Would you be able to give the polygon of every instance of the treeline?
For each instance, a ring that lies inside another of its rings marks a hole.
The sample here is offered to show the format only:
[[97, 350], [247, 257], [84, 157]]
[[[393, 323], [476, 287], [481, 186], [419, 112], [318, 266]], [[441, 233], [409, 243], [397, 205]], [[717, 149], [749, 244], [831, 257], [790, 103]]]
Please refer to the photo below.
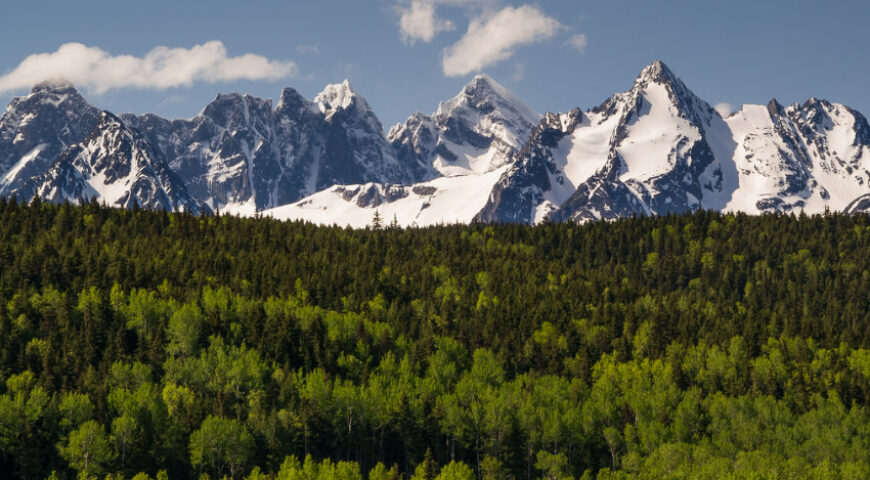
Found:
[[870, 224], [866, 216], [723, 215], [709, 212], [588, 224], [484, 225], [354, 230], [254, 218], [193, 215], [0, 200], [0, 478], [220, 478], [281, 479], [782, 478], [868, 478], [870, 471]]

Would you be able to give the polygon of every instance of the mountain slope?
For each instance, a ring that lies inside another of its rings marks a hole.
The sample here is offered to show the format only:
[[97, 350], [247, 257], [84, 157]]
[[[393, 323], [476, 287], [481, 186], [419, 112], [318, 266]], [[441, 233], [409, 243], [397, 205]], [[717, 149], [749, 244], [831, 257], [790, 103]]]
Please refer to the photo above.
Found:
[[536, 223], [548, 220], [581, 222], [637, 215], [655, 215], [703, 209], [756, 213], [775, 212], [870, 211], [870, 127], [863, 115], [841, 104], [816, 99], [786, 107], [773, 100], [766, 106], [748, 105], [724, 119], [659, 60], [642, 70], [629, 91], [616, 94], [594, 109], [539, 115], [491, 78], [480, 74], [430, 116], [417, 113], [385, 135], [381, 124], [367, 103], [347, 82], [328, 86], [310, 102], [290, 87], [283, 90], [276, 107], [270, 100], [239, 94], [220, 95], [191, 120], [168, 120], [152, 115], [124, 115], [122, 121], [89, 105], [72, 86], [61, 82], [37, 85], [28, 96], [12, 100], [0, 120], [0, 195], [29, 198], [36, 193], [57, 201], [99, 197], [112, 204], [198, 211], [210, 209], [249, 215], [260, 211], [281, 218], [297, 218], [328, 224], [367, 226], [375, 214], [405, 226], [474, 221]]
[[495, 184], [508, 166], [504, 166], [490, 172], [474, 175], [445, 176], [412, 185], [403, 185], [371, 183], [356, 185], [337, 185], [317, 193], [295, 203], [264, 211], [263, 215], [285, 220], [303, 220], [318, 224], [346, 226], [357, 228], [364, 227], [372, 224], [376, 211], [385, 226], [394, 221], [401, 226], [429, 226], [441, 224], [468, 223], [472, 222], [486, 201]]
[[867, 160], [870, 156], [866, 118], [847, 107], [813, 98], [804, 105], [785, 108], [774, 101], [768, 106], [748, 106], [724, 120], [705, 102], [697, 97], [661, 61], [644, 68], [630, 91], [615, 95], [597, 108], [585, 113], [548, 114], [497, 185], [478, 220], [535, 223], [544, 219], [580, 221], [688, 211], [698, 208], [756, 213], [803, 209], [812, 214], [826, 209], [863, 211], [867, 202], [856, 199], [870, 192]]
[[507, 165], [541, 117], [505, 88], [486, 75], [478, 75], [455, 97], [439, 104], [438, 110], [433, 115], [414, 114], [405, 123], [394, 126], [387, 136], [400, 162], [413, 168], [415, 179], [426, 180], [440, 176], [450, 176], [486, 173]]
[[[503, 150], [511, 152], [494, 171], [489, 160], [498, 157], [485, 147], [509, 145], [496, 139], [473, 143], [498, 122], [481, 122], [473, 128], [448, 128], [463, 123], [442, 114], [459, 111], [458, 119], [481, 118], [467, 113], [475, 93], [490, 83], [486, 77], [478, 77], [456, 98], [444, 104], [432, 117], [418, 114], [391, 130], [389, 137], [398, 156], [430, 176], [462, 174], [468, 192], [456, 213], [479, 207], [475, 221], [535, 223], [548, 220], [579, 222], [704, 209], [755, 212], [804, 210], [810, 213], [832, 210], [853, 212], [870, 210], [870, 175], [866, 164], [870, 158], [870, 128], [862, 115], [842, 105], [812, 99], [802, 106], [783, 107], [774, 101], [768, 106], [747, 106], [726, 120], [688, 88], [668, 67], [658, 60], [642, 70], [629, 91], [615, 95], [593, 110], [544, 115], [520, 147]], [[387, 191], [391, 186], [352, 186], [308, 198], [275, 212], [279, 218], [303, 218], [321, 223], [367, 224], [376, 209], [386, 219], [392, 211], [401, 225], [417, 222], [417, 217], [403, 212], [432, 205], [410, 195], [383, 195], [383, 201], [374, 205], [346, 192]], [[479, 155], [444, 155], [457, 144], [450, 139], [464, 138], [463, 148]], [[444, 222], [459, 221], [467, 215], [443, 211]], [[478, 192], [491, 185], [492, 190], [482, 205]], [[493, 183], [491, 173], [499, 169], [502, 175]], [[453, 195], [463, 196], [462, 189], [451, 189]]]
[[574, 193], [552, 213], [552, 219], [579, 221], [614, 218], [631, 215], [662, 214], [702, 208], [720, 209], [726, 205], [738, 183], [732, 157], [733, 148], [728, 128], [720, 116], [705, 102], [697, 97], [659, 60], [642, 70], [631, 91], [614, 96], [589, 114], [590, 122], [576, 131], [573, 141], [579, 142], [589, 128], [603, 128], [611, 133], [605, 147], [600, 138], [590, 155], [566, 158], [566, 166], [575, 163], [590, 163], [597, 167], [589, 178], [578, 182]]
[[284, 90], [277, 106], [273, 111], [271, 101], [240, 94], [220, 95], [192, 120], [169, 121], [152, 115], [137, 117], [128, 114], [123, 118], [142, 131], [170, 163], [174, 171], [186, 180], [192, 194], [200, 201], [220, 210], [249, 213], [289, 203], [333, 185], [376, 181], [408, 183], [412, 176], [393, 156], [380, 123], [363, 98], [346, 82], [329, 86], [311, 102], [289, 87]]
[[36, 85], [27, 96], [12, 99], [0, 119], [0, 195], [7, 196], [33, 176], [44, 172], [50, 167], [57, 156], [68, 147], [82, 141], [92, 131], [100, 116], [100, 110], [90, 105], [72, 85], [62, 82], [49, 82]]
[[473, 221], [485, 205], [493, 188], [509, 166], [540, 116], [525, 105], [514, 95], [486, 75], [478, 75], [454, 98], [440, 104], [434, 115], [414, 114], [405, 123], [393, 127], [388, 136], [393, 150], [401, 163], [410, 167], [414, 178], [423, 180], [412, 185], [388, 183], [365, 183], [338, 185], [289, 205], [265, 211], [264, 214], [284, 219], [302, 219], [318, 223], [358, 226], [370, 225], [375, 211], [386, 222], [395, 220], [400, 225], [428, 226], [443, 223], [467, 223]]
[[866, 119], [860, 114], [842, 105], [810, 98], [804, 105], [784, 107], [773, 99], [767, 106], [745, 106], [727, 119], [737, 146], [734, 158], [741, 177], [740, 186], [725, 209], [754, 213], [801, 210], [813, 213], [821, 212], [826, 208], [837, 211], [854, 210], [858, 199], [870, 192], [870, 137]]
[[141, 134], [126, 127], [120, 119], [104, 111], [88, 137], [82, 142], [67, 148], [47, 171], [31, 178], [10, 192], [21, 198], [30, 198], [37, 195], [48, 201], [57, 202], [69, 201], [74, 203], [95, 199], [106, 204], [130, 209], [135, 205], [146, 208], [173, 211], [187, 211], [198, 214], [208, 211], [191, 197], [182, 182]]

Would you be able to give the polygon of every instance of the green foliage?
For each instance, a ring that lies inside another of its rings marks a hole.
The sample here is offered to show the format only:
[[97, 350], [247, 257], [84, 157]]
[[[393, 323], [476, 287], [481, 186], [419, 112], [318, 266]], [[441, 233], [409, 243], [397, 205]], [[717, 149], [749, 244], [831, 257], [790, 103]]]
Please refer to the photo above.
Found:
[[200, 428], [192, 433], [190, 439], [190, 459], [193, 466], [205, 469], [219, 477], [227, 472], [234, 479], [240, 474], [253, 453], [254, 442], [252, 437], [245, 426], [236, 420], [212, 416], [208, 416], [203, 422]]
[[437, 480], [473, 480], [476, 478], [473, 470], [465, 464], [461, 462], [452, 461], [443, 467], [437, 477], [434, 478]]
[[491, 478], [867, 478], [870, 474], [870, 220], [863, 216], [722, 215], [708, 212], [583, 225], [475, 225], [403, 230], [395, 227], [357, 230], [258, 219], [114, 210], [95, 205], [20, 204], [0, 199], [0, 478], [174, 478], [324, 479]]
[[114, 456], [107, 436], [104, 427], [91, 419], [77, 429], [71, 432], [65, 445], [60, 445], [59, 450], [70, 466], [79, 472], [80, 476], [88, 477], [100, 475], [105, 467], [113, 460]]

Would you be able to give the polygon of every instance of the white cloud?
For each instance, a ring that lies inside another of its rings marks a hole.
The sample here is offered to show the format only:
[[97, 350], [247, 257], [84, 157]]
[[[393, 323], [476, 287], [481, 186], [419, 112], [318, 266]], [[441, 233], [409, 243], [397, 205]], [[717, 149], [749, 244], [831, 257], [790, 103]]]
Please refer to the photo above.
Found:
[[452, 30], [455, 26], [448, 20], [443, 20], [437, 17], [434, 2], [421, 0], [413, 0], [409, 6], [403, 7], [399, 7], [400, 11], [400, 18], [399, 23], [402, 40], [407, 43], [412, 45], [419, 40], [429, 43], [437, 33], [448, 30]]
[[0, 93], [25, 88], [46, 80], [62, 79], [100, 93], [119, 88], [164, 89], [191, 85], [196, 82], [214, 83], [238, 80], [275, 80], [299, 75], [295, 62], [270, 60], [262, 56], [248, 53], [237, 57], [229, 57], [223, 42], [211, 41], [188, 49], [157, 46], [141, 58], [129, 55], [112, 55], [97, 47], [91, 47], [78, 43], [66, 43], [55, 52], [30, 55], [11, 71], [0, 77]]
[[564, 28], [557, 20], [547, 16], [535, 7], [525, 5], [518, 7], [506, 7], [492, 15], [479, 17], [471, 21], [465, 35], [455, 44], [445, 50], [442, 55], [442, 68], [445, 75], [452, 76], [461, 76], [510, 58], [518, 47], [547, 40]]
[[455, 29], [454, 23], [449, 20], [441, 18], [436, 11], [443, 6], [463, 9], [466, 17], [493, 10], [502, 0], [395, 0], [394, 9], [399, 14], [399, 21], [400, 35], [403, 42], [412, 45], [418, 41], [431, 42], [437, 34]]
[[588, 44], [588, 39], [586, 35], [581, 33], [573, 36], [568, 40], [568, 45], [580, 52], [581, 54], [585, 54], [586, 49]]
[[730, 116], [733, 111], [733, 106], [728, 103], [722, 102], [715, 105], [714, 108], [723, 118]]

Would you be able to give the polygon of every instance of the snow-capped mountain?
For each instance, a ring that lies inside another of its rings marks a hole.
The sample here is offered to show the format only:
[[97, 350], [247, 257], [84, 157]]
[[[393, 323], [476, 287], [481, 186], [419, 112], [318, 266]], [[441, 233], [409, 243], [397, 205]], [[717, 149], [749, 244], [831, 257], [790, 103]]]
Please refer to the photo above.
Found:
[[444, 176], [412, 185], [404, 185], [372, 183], [352, 185], [337, 185], [322, 191], [291, 204], [264, 211], [263, 215], [281, 219], [296, 219], [320, 224], [359, 227], [371, 226], [376, 210], [385, 225], [394, 221], [401, 226], [426, 226], [451, 223], [469, 223], [473, 221], [488, 198], [498, 180], [508, 167], [503, 166], [489, 172], [473, 175]]
[[643, 70], [630, 91], [615, 95], [591, 111], [546, 116], [498, 184], [478, 219], [485, 221], [539, 222], [545, 219], [581, 221], [688, 211], [699, 208], [756, 213], [802, 209], [811, 214], [825, 209], [859, 211], [867, 208], [868, 200], [855, 200], [870, 191], [867, 122], [860, 114], [841, 105], [815, 100], [785, 108], [774, 101], [766, 107], [749, 105], [725, 119], [690, 91], [663, 63], [657, 61]]
[[0, 195], [7, 196], [33, 176], [43, 173], [52, 165], [55, 158], [68, 147], [82, 141], [92, 131], [100, 116], [101, 110], [90, 105], [72, 85], [64, 82], [47, 82], [36, 85], [27, 96], [13, 99], [0, 119]]
[[[528, 141], [515, 157], [515, 161], [498, 181], [487, 201], [476, 218], [482, 222], [536, 223], [542, 220], [566, 200], [576, 189], [575, 183], [586, 179], [601, 165], [594, 161], [583, 162], [576, 159], [583, 149], [575, 149], [569, 165], [569, 154], [573, 145], [573, 132], [586, 121], [586, 127], [590, 126], [588, 119], [578, 108], [566, 114], [547, 113], [539, 124], [532, 132]], [[586, 145], [593, 150], [584, 153], [595, 153], [594, 148], [607, 143], [610, 134], [603, 128], [591, 128], [585, 132]]]
[[89, 136], [83, 141], [69, 147], [60, 154], [48, 170], [32, 177], [9, 192], [20, 198], [32, 198], [35, 194], [50, 202], [69, 201], [75, 203], [88, 199], [95, 199], [108, 205], [131, 208], [135, 205], [145, 208], [202, 213], [207, 211], [188, 193], [184, 184], [174, 173], [142, 134], [126, 127], [120, 119], [104, 111]]
[[[574, 114], [563, 115], [549, 127], [542, 125], [554, 137], [560, 131], [564, 133], [559, 140], [548, 144], [533, 137], [525, 150], [534, 153], [523, 158], [503, 177], [482, 215], [487, 220], [507, 220], [505, 210], [498, 205], [502, 199], [522, 196], [524, 217], [513, 219], [532, 223], [544, 219], [580, 221], [685, 211], [701, 207], [720, 209], [737, 181], [728, 150], [730, 133], [722, 118], [705, 102], [697, 97], [661, 61], [656, 61], [641, 72], [630, 91], [614, 95], [600, 106], [581, 116]], [[547, 175], [539, 174], [540, 181], [530, 183], [527, 178], [530, 171], [541, 171], [546, 165]]]
[[809, 213], [817, 213], [827, 208], [833, 211], [867, 211], [866, 199], [870, 189], [870, 130], [865, 117], [843, 105], [815, 99], [810, 99], [802, 105], [781, 106], [775, 99], [766, 106], [745, 106], [726, 120], [736, 143], [734, 159], [740, 178], [739, 184], [726, 208], [751, 213], [804, 210]]
[[476, 221], [536, 223], [549, 220], [574, 222], [705, 209], [759, 213], [775, 211], [821, 211], [870, 212], [870, 126], [861, 114], [843, 105], [815, 99], [785, 107], [774, 100], [767, 105], [746, 105], [725, 119], [692, 91], [667, 67], [658, 60], [642, 70], [629, 91], [616, 94], [594, 109], [539, 115], [490, 77], [479, 75], [431, 115], [417, 113], [385, 135], [380, 121], [348, 82], [328, 86], [310, 102], [290, 87], [283, 90], [278, 103], [241, 94], [220, 95], [192, 120], [168, 120], [152, 115], [114, 117], [89, 105], [70, 84], [41, 84], [25, 97], [12, 100], [0, 122], [0, 195], [43, 196], [52, 201], [81, 200], [97, 196], [110, 204], [196, 211], [212, 209], [243, 214], [258, 212], [284, 219], [302, 219], [318, 223], [369, 226], [376, 213], [383, 221], [407, 226]]
[[427, 180], [441, 176], [484, 174], [508, 164], [527, 138], [534, 125], [539, 122], [540, 116], [505, 88], [486, 75], [477, 75], [456, 97], [439, 104], [437, 111], [433, 115], [414, 114], [404, 123], [392, 127], [387, 137], [402, 163], [413, 167], [415, 179]]
[[311, 102], [291, 88], [284, 89], [277, 107], [273, 110], [271, 101], [240, 94], [220, 95], [192, 120], [169, 121], [153, 115], [134, 116], [125, 114], [124, 119], [136, 128], [140, 129], [169, 161], [174, 171], [184, 178], [192, 195], [213, 208], [231, 212], [249, 213], [293, 202], [335, 184], [370, 182], [411, 182], [411, 174], [393, 155], [380, 123], [363, 98], [346, 81], [342, 84], [330, 85]]

